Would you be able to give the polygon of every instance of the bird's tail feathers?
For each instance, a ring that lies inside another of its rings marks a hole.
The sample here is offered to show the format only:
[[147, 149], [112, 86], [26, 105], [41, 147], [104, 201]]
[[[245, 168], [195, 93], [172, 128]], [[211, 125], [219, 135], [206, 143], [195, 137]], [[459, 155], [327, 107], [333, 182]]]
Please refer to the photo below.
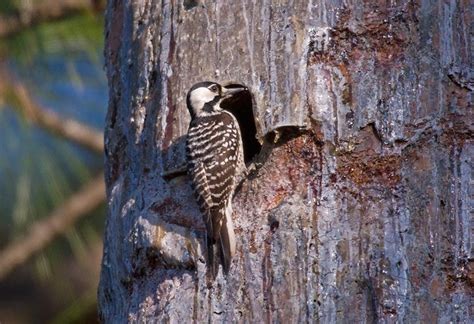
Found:
[[236, 250], [236, 244], [235, 235], [232, 218], [232, 209], [230, 203], [226, 208], [225, 212], [225, 216], [222, 222], [219, 234], [219, 241], [221, 249], [222, 261], [225, 274], [229, 271], [232, 259], [235, 254]]
[[218, 261], [220, 259], [223, 266], [224, 274], [229, 271], [232, 259], [235, 254], [236, 248], [236, 243], [234, 229], [232, 219], [232, 208], [230, 204], [221, 208], [211, 209], [210, 221], [208, 223], [208, 265], [212, 278], [215, 278], [217, 274], [219, 266]]

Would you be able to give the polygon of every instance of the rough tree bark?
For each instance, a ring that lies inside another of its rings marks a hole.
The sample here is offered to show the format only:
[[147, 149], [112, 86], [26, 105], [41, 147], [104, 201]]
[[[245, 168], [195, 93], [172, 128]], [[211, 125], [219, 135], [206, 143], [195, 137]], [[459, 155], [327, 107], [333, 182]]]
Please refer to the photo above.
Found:
[[[468, 322], [473, 320], [473, 255], [470, 223], [473, 219], [473, 156], [472, 94], [473, 86], [471, 20], [468, 1], [372, 1], [358, 2], [334, 0], [306, 1], [194, 1], [110, 0], [106, 12], [106, 65], [110, 88], [110, 100], [105, 132], [107, 196], [109, 205], [99, 297], [101, 319], [107, 322], [282, 322]], [[252, 93], [258, 136], [264, 144], [258, 159], [261, 168], [243, 184], [234, 199], [234, 216], [238, 241], [237, 254], [227, 277], [219, 276], [212, 288], [205, 286], [204, 227], [185, 175], [163, 179], [162, 174], [184, 163], [182, 144], [190, 120], [185, 105], [186, 90], [195, 82], [208, 79], [220, 81], [233, 80], [248, 86]]]

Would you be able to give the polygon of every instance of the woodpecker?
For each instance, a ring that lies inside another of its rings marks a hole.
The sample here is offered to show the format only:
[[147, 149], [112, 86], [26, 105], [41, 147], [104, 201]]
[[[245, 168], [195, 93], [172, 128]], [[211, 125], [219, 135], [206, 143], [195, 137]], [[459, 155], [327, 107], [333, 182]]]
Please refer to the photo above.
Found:
[[207, 242], [208, 268], [211, 272], [213, 277], [217, 276], [218, 266], [215, 257], [220, 252], [224, 272], [227, 273], [236, 250], [236, 241], [232, 218], [232, 198], [236, 188], [246, 170], [244, 159], [243, 145], [239, 125], [235, 117], [229, 112], [222, 109], [220, 105], [222, 101], [238, 93], [247, 89], [243, 87], [226, 88], [214, 82], [207, 81], [198, 83], [192, 86], [187, 95], [187, 105], [191, 118], [186, 141], [187, 167], [196, 199], [199, 205], [207, 230]]

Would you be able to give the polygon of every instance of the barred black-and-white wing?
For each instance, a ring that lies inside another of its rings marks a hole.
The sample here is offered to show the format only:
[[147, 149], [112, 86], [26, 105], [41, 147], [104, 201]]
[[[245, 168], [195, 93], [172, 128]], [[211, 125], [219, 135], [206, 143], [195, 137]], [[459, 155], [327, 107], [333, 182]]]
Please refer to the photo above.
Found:
[[235, 237], [232, 222], [232, 208], [231, 204], [232, 196], [236, 187], [238, 178], [243, 170], [243, 148], [238, 123], [230, 113], [223, 111], [216, 114], [195, 118], [191, 123], [188, 132], [186, 145], [188, 161], [188, 172], [191, 178], [196, 198], [202, 212], [207, 229], [208, 237], [208, 257], [213, 260], [212, 249], [214, 244], [220, 245], [225, 271], [229, 268], [231, 259], [235, 252]]

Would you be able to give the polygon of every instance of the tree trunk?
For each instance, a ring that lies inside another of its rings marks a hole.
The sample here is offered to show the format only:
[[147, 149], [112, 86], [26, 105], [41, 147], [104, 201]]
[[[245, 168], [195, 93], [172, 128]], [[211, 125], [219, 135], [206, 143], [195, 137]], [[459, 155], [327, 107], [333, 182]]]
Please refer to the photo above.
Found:
[[[110, 97], [105, 134], [108, 210], [99, 298], [101, 319], [106, 322], [319, 322], [468, 322], [473, 320], [474, 252], [473, 168], [471, 158], [474, 152], [472, 117], [473, 63], [469, 27], [472, 23], [467, 1], [368, 1], [364, 3], [335, 0], [305, 1], [193, 1], [109, 0], [106, 16], [106, 65], [110, 88]], [[228, 275], [220, 274], [211, 287], [206, 284], [205, 230], [186, 175], [165, 176], [184, 163], [183, 142], [190, 120], [184, 97], [194, 82], [208, 80], [233, 81], [248, 86], [251, 92], [258, 136], [263, 146], [256, 158], [258, 170], [243, 183], [233, 200], [238, 250]]]

